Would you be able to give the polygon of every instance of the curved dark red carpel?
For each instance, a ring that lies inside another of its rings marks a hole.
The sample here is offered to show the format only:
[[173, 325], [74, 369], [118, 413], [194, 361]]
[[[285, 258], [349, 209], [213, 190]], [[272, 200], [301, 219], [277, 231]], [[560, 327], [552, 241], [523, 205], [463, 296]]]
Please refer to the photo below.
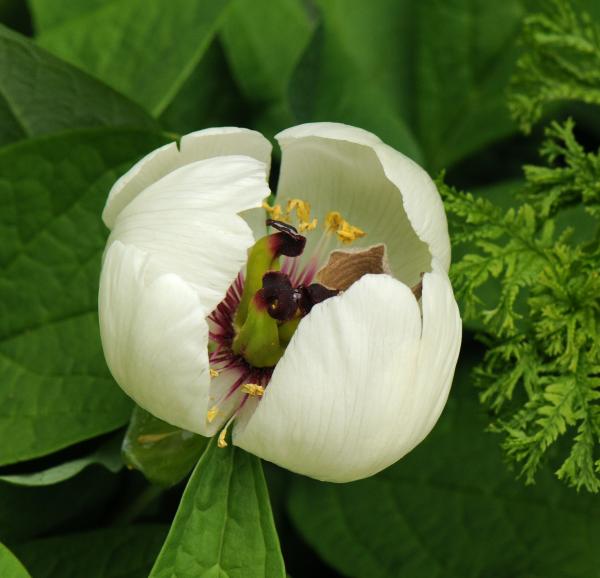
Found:
[[296, 228], [289, 224], [279, 221], [268, 219], [265, 224], [275, 229], [280, 232], [270, 235], [271, 248], [275, 256], [286, 255], [284, 256], [295, 257], [301, 255], [306, 245], [306, 239], [303, 235], [299, 234]]

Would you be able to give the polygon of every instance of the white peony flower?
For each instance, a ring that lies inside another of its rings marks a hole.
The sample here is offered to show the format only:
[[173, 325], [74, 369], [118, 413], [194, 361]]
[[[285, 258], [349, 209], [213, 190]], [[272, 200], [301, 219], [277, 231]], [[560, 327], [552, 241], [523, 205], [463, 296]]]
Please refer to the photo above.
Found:
[[[217, 128], [192, 133], [147, 155], [113, 185], [102, 217], [111, 231], [103, 261], [99, 297], [101, 336], [107, 363], [116, 381], [140, 406], [169, 423], [209, 437], [220, 433], [220, 445], [225, 445], [229, 430], [233, 444], [295, 472], [326, 481], [345, 482], [371, 476], [397, 461], [425, 438], [438, 419], [448, 395], [460, 347], [461, 322], [447, 273], [451, 253], [443, 206], [434, 183], [419, 166], [366, 131], [341, 124], [317, 123], [293, 127], [277, 135], [283, 153], [275, 207], [261, 208], [270, 193], [267, 183], [272, 145], [258, 132], [236, 128]], [[267, 230], [267, 216], [275, 220]]]

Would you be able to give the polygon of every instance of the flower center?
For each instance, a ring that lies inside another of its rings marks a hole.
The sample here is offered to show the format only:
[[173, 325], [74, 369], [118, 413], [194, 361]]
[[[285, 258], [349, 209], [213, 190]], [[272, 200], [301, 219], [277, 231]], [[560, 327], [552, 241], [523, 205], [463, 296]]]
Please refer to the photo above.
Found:
[[245, 275], [240, 274], [228, 291], [224, 299], [208, 318], [210, 329], [209, 357], [214, 389], [213, 404], [207, 414], [207, 422], [212, 422], [219, 414], [231, 416], [219, 436], [219, 446], [224, 447], [227, 427], [250, 399], [257, 404], [270, 380], [273, 369], [283, 354], [302, 318], [310, 312], [313, 306], [337, 294], [345, 287], [328, 284], [335, 277], [326, 273], [327, 285], [313, 282], [319, 268], [324, 262], [332, 243], [345, 245], [365, 235], [363, 231], [351, 225], [337, 212], [328, 213], [324, 223], [324, 229], [309, 259], [300, 260], [306, 244], [305, 233], [315, 230], [319, 221], [310, 218], [310, 207], [308, 203], [295, 199], [288, 203], [286, 212], [278, 205], [265, 207], [270, 217], [266, 222], [273, 232], [258, 240], [249, 252]]

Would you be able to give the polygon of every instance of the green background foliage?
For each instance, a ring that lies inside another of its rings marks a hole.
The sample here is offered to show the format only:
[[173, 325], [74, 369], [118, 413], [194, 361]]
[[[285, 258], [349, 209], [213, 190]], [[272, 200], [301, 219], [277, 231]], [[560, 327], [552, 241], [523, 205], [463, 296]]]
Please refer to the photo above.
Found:
[[[2, 578], [284, 577], [321, 576], [431, 578], [600, 578], [599, 440], [600, 436], [600, 289], [599, 264], [600, 9], [595, 1], [468, 0], [0, 0], [0, 574]], [[370, 479], [346, 485], [324, 484], [285, 472], [235, 448], [216, 449], [215, 443], [170, 426], [134, 406], [112, 380], [102, 356], [97, 325], [98, 273], [107, 232], [99, 219], [109, 186], [141, 156], [184, 133], [211, 126], [236, 125], [258, 129], [270, 138], [282, 128], [306, 121], [340, 121], [370, 130], [438, 176], [450, 221], [454, 254], [453, 279], [465, 321], [464, 345], [449, 403], [431, 436], [402, 461]]]

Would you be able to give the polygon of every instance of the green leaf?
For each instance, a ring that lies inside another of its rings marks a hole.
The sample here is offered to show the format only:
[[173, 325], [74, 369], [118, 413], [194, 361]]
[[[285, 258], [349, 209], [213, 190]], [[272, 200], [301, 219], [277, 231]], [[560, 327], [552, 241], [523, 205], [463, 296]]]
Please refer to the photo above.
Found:
[[215, 126], [247, 126], [246, 112], [241, 94], [232, 77], [219, 40], [215, 39], [193, 72], [188, 78], [172, 101], [160, 116], [161, 125], [166, 129], [181, 134], [185, 134], [201, 128]]
[[38, 47], [26, 38], [0, 25], [0, 68], [2, 72], [0, 79], [0, 146], [24, 138], [73, 128], [109, 125], [114, 126], [135, 126], [152, 128], [156, 124], [140, 107], [83, 72], [60, 60]]
[[234, 447], [219, 449], [214, 438], [191, 477], [166, 541], [149, 578], [196, 578], [200, 576], [219, 578], [282, 578], [286, 575], [272, 516], [267, 489], [259, 459]]
[[[513, 474], [506, 471], [496, 438], [482, 433], [487, 421], [468, 378], [472, 363], [464, 363], [464, 357], [450, 398], [439, 423], [426, 441], [397, 464], [372, 478], [351, 484], [325, 484], [296, 477], [288, 507], [294, 522], [310, 545], [342, 574], [349, 577], [472, 578], [486, 576], [521, 576], [531, 578], [587, 578], [599, 576], [600, 554], [592, 537], [600, 534], [600, 503], [587, 495], [578, 495], [564, 487], [548, 472], [541, 476], [536, 487], [526, 487], [513, 479]], [[463, 351], [474, 346], [466, 343]]]
[[17, 545], [14, 549], [30, 570], [35, 578], [111, 578], [146, 578], [167, 532], [167, 527], [162, 525], [140, 525], [121, 528], [111, 528], [82, 533], [40, 539]]
[[26, 487], [0, 482], [0, 540], [12, 542], [34, 538], [63, 526], [68, 522], [75, 521], [87, 524], [97, 516], [106, 514], [107, 505], [114, 500], [118, 490], [118, 477], [99, 467], [91, 467], [79, 475], [64, 482], [46, 487]]
[[73, 3], [67, 0], [33, 0], [32, 6], [36, 21], [43, 27], [37, 41], [49, 51], [94, 75], [141, 105], [156, 116], [164, 110], [199, 62], [208, 46], [219, 24], [228, 0], [205, 0], [199, 3], [186, 0], [170, 0], [166, 2], [149, 2], [145, 0], [113, 0], [87, 3], [72, 12]]
[[[485, 0], [424, 0], [417, 2], [406, 0], [387, 0], [366, 3], [360, 0], [318, 0], [322, 12], [323, 34], [315, 37], [290, 93], [303, 100], [304, 113], [301, 120], [336, 120], [358, 125], [373, 131], [385, 141], [421, 161], [433, 172], [449, 166], [486, 145], [515, 131], [505, 105], [505, 91], [517, 54], [516, 39], [522, 17], [522, 0], [491, 3]], [[421, 146], [421, 156], [414, 144], [415, 140]]]
[[0, 476], [0, 480], [11, 484], [23, 486], [44, 486], [53, 485], [74, 477], [90, 465], [99, 465], [104, 467], [112, 473], [116, 473], [122, 469], [123, 463], [120, 453], [120, 445], [121, 441], [118, 435], [110, 440], [88, 456], [72, 460], [46, 469], [35, 473], [4, 475]]
[[109, 375], [101, 350], [97, 317], [97, 283], [106, 235], [100, 216], [109, 187], [142, 154], [166, 142], [163, 136], [143, 131], [119, 129], [93, 129], [33, 140], [0, 149], [0, 338], [0, 465], [34, 458], [120, 427], [128, 421], [131, 404]]
[[271, 0], [237, 0], [233, 5], [223, 26], [221, 32], [225, 50], [236, 79], [245, 97], [256, 103], [261, 103], [282, 98], [285, 94], [291, 75], [311, 36], [313, 28], [306, 10], [299, 0], [281, 0], [274, 4]]
[[19, 561], [4, 545], [0, 544], [0, 575], [3, 578], [30, 578], [30, 574], [26, 570]]
[[140, 470], [149, 481], [159, 485], [168, 487], [176, 484], [186, 477], [196, 464], [209, 443], [209, 439], [175, 427], [155, 417], [136, 405], [123, 444], [123, 456], [126, 464], [130, 467]]

